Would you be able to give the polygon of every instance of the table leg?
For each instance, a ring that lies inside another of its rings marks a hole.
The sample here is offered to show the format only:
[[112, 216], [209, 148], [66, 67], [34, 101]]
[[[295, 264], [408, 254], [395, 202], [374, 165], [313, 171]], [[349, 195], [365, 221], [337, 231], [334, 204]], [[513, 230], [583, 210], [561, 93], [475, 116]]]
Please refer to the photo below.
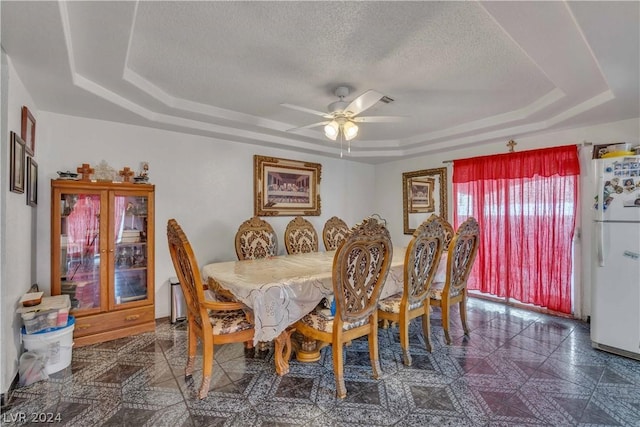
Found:
[[281, 376], [286, 375], [289, 371], [289, 361], [292, 349], [291, 340], [291, 335], [294, 329], [289, 329], [282, 332], [275, 340], [274, 353], [274, 357], [276, 373]]
[[305, 363], [318, 361], [321, 357], [320, 352], [320, 347], [317, 340], [300, 335], [301, 340], [298, 344], [296, 354], [296, 359], [301, 362], [305, 362]]

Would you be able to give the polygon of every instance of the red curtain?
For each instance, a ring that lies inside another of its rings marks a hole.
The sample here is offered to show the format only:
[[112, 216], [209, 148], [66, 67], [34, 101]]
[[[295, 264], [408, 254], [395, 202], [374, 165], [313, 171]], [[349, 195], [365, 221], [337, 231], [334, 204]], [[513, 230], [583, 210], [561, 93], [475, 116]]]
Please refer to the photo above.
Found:
[[578, 204], [579, 161], [577, 147], [571, 145], [508, 154], [479, 157], [454, 161], [453, 178], [454, 210], [454, 223], [455, 227], [471, 216], [478, 220], [480, 227], [480, 244], [476, 261], [469, 282], [469, 289], [509, 298], [564, 313], [572, 313], [571, 287], [573, 266], [573, 240]]

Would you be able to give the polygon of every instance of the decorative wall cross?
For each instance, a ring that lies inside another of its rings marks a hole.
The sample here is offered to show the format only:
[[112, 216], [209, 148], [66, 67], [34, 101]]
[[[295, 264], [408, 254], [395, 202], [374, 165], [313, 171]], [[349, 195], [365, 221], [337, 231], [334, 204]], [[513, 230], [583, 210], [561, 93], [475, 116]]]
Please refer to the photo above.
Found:
[[128, 167], [124, 167], [124, 169], [120, 171], [119, 170], [119, 175], [123, 177], [123, 182], [130, 182], [130, 178], [134, 175], [134, 172]]
[[77, 168], [77, 172], [82, 175], [81, 178], [82, 181], [88, 181], [91, 179], [91, 175], [94, 173], [94, 169], [89, 166], [91, 165], [84, 163], [83, 162], [82, 166]]
[[507, 144], [505, 145], [509, 147], [509, 152], [513, 152], [515, 151], [515, 147], [517, 144], [518, 143], [513, 140], [509, 140]]

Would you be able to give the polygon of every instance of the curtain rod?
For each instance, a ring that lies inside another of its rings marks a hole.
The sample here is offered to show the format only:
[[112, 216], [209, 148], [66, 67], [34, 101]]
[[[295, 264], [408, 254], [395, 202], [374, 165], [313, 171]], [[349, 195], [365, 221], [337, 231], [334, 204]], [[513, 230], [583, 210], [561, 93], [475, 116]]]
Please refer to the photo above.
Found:
[[[594, 144], [592, 142], [584, 141], [581, 143], [575, 145], [579, 147], [584, 146], [590, 146]], [[452, 163], [456, 160], [445, 160], [441, 162], [445, 164], [450, 163]], [[462, 159], [455, 159], [458, 160], [464, 160]]]

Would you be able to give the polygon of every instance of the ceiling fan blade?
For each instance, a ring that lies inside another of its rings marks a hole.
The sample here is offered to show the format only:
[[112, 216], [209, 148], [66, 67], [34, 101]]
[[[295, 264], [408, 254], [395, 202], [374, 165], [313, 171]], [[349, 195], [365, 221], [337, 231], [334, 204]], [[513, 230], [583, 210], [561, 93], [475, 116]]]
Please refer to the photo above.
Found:
[[361, 117], [355, 117], [350, 120], [360, 123], [388, 122], [399, 122], [404, 120], [408, 117], [404, 116], [365, 116]]
[[328, 124], [331, 121], [322, 121], [324, 122], [319, 122], [304, 126], [289, 129], [286, 131], [294, 131], [298, 130], [307, 129], [311, 128]]
[[322, 112], [314, 110], [308, 108], [295, 105], [286, 103], [282, 103], [281, 106], [292, 109], [312, 114], [321, 116], [327, 118], [331, 118], [332, 116], [325, 112]]
[[385, 95], [373, 90], [369, 90], [364, 93], [353, 100], [344, 110], [347, 115], [351, 116], [355, 116], [376, 104]]

